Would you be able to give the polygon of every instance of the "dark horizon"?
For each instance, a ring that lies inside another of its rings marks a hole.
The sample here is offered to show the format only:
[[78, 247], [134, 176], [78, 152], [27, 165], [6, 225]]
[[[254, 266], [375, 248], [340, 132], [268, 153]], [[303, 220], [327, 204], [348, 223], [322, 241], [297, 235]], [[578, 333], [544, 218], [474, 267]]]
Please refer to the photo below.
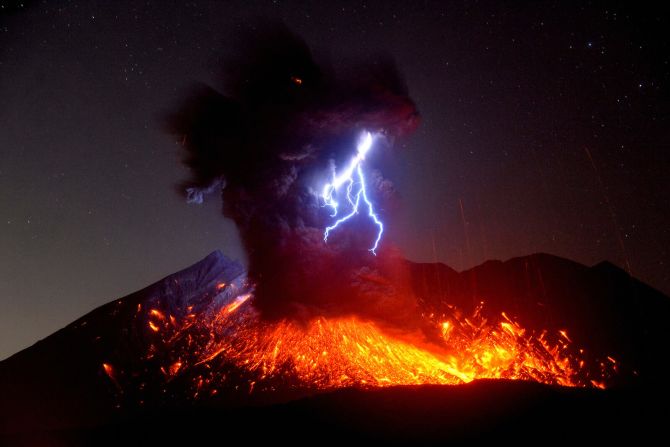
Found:
[[489, 2], [476, 4], [341, 2], [336, 4], [264, 2], [166, 6], [152, 2], [70, 3], [47, 1], [0, 9], [0, 146], [1, 247], [3, 255], [0, 271], [0, 360], [26, 347], [100, 305], [141, 288], [200, 259], [217, 248], [231, 258], [246, 259], [235, 229], [221, 214], [217, 197], [199, 206], [188, 205], [173, 189], [185, 176], [174, 139], [163, 130], [159, 116], [174, 105], [193, 81], [215, 82], [227, 42], [263, 18], [281, 21], [314, 49], [316, 56], [337, 63], [383, 51], [396, 59], [423, 119], [417, 132], [380, 162], [380, 167], [401, 194], [402, 210], [397, 220], [388, 223], [387, 241], [395, 243], [410, 261], [442, 262], [461, 272], [490, 259], [504, 260], [543, 251], [588, 265], [609, 261], [669, 295], [668, 247], [670, 242], [669, 184], [670, 158], [668, 82], [670, 75], [666, 12], [644, 5], [545, 2], [517, 7]]

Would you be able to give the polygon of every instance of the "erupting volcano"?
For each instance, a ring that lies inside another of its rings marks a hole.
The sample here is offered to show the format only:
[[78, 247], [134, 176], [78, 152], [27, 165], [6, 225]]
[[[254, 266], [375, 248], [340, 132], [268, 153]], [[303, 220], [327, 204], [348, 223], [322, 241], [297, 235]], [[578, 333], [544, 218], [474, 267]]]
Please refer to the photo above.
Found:
[[[540, 407], [552, 415], [585, 404], [581, 414], [608, 406], [609, 389], [641, 390], [661, 377], [657, 349], [669, 340], [660, 318], [668, 309], [667, 299], [606, 262], [590, 268], [544, 254], [504, 262], [489, 262], [460, 274], [441, 264], [418, 264], [406, 261], [383, 231], [391, 225], [398, 202], [394, 184], [379, 171], [379, 158], [394, 156], [398, 142], [417, 128], [420, 116], [391, 60], [382, 56], [339, 70], [318, 63], [302, 40], [280, 26], [243, 40], [236, 55], [226, 63], [221, 85], [199, 85], [165, 118], [167, 130], [176, 137], [191, 175], [179, 188], [189, 202], [200, 203], [220, 193], [224, 215], [235, 222], [248, 255], [248, 269], [216, 252], [206, 259], [143, 290], [98, 309], [38, 345], [3, 362], [0, 371], [14, 387], [2, 391], [19, 410], [5, 413], [7, 427], [30, 428], [32, 402], [47, 389], [56, 395], [37, 412], [46, 432], [91, 426], [103, 433], [124, 417], [203, 408], [224, 411], [229, 424], [258, 420], [288, 420], [297, 412], [345, 415], [358, 399], [391, 399], [392, 403], [369, 404], [376, 410], [431, 401], [427, 391], [445, 397], [443, 404], [465, 412], [444, 426], [431, 415], [422, 424], [434, 424], [417, 432], [412, 426], [414, 415], [405, 415], [401, 427], [379, 432], [374, 415], [364, 423], [327, 422], [385, 440], [399, 429], [405, 437], [431, 440], [452, 436], [471, 432], [488, 399], [503, 395], [507, 404], [522, 402], [503, 416], [489, 416], [487, 430], [510, 415], [528, 415]], [[467, 407], [463, 393], [469, 393], [481, 407]], [[453, 431], [454, 421], [464, 420], [463, 431]], [[638, 399], [627, 394], [615, 404]]]
[[391, 157], [393, 140], [404, 137], [416, 127], [418, 115], [396, 70], [387, 59], [368, 61], [348, 75], [319, 67], [302, 41], [284, 29], [274, 29], [269, 36], [252, 38], [247, 51], [229, 65], [244, 68], [228, 80], [229, 96], [223, 96], [210, 87], [195, 94], [169, 119], [170, 129], [181, 138], [193, 176], [183, 187], [189, 200], [201, 202], [205, 194], [221, 189], [225, 214], [236, 222], [249, 253], [249, 276], [217, 286], [216, 306], [173, 310], [160, 307], [147, 309], [147, 327], [159, 337], [147, 357], [165, 356], [160, 369], [168, 379], [194, 369], [193, 396], [216, 392], [230, 378], [230, 367], [240, 371], [250, 392], [272, 393], [285, 388], [328, 389], [350, 386], [373, 387], [418, 384], [458, 384], [481, 378], [508, 378], [571, 386], [603, 386], [609, 374], [618, 368], [615, 358], [603, 354], [597, 368], [586, 361], [563, 329], [551, 334], [546, 329], [528, 330], [504, 312], [484, 318], [484, 299], [468, 312], [448, 302], [429, 314], [419, 304], [399, 255], [388, 245], [380, 245], [384, 229], [383, 216], [393, 195], [391, 183], [369, 165], [381, 151]]
[[[203, 260], [140, 291], [99, 308], [36, 345], [0, 363], [3, 403], [0, 430], [9, 439], [28, 439], [32, 443], [56, 439], [79, 439], [96, 444], [122, 442], [140, 430], [152, 433], [152, 441], [205, 440], [214, 435], [205, 427], [245, 431], [252, 440], [292, 439], [309, 442], [313, 433], [327, 431], [333, 439], [351, 436], [411, 442], [498, 436], [511, 430], [541, 435], [561, 421], [563, 437], [586, 436], [590, 439], [610, 439], [619, 433], [608, 428], [613, 422], [626, 431], [663, 417], [648, 403], [661, 400], [666, 360], [660, 353], [669, 341], [663, 322], [670, 307], [667, 298], [607, 263], [589, 267], [547, 255], [535, 255], [503, 262], [489, 262], [460, 274], [443, 265], [400, 262], [394, 266], [407, 275], [403, 281], [417, 298], [418, 318], [392, 322], [360, 315], [325, 315], [302, 320], [287, 317], [268, 319], [254, 306], [254, 291], [243, 268], [216, 251]], [[359, 282], [379, 286], [381, 276], [360, 276]], [[487, 296], [485, 304], [472, 298]]]

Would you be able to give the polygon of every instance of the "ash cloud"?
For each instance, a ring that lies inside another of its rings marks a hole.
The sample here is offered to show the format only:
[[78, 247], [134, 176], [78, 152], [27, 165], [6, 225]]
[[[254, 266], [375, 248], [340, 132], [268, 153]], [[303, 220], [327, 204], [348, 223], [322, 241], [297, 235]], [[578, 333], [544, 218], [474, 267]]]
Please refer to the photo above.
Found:
[[[178, 188], [190, 202], [201, 202], [208, 195], [221, 194], [224, 215], [236, 222], [249, 259], [249, 278], [256, 286], [255, 305], [266, 318], [309, 318], [316, 315], [362, 314], [387, 320], [407, 318], [409, 290], [388, 278], [402, 276], [395, 251], [384, 240], [377, 258], [366, 251], [376, 229], [365, 219], [356, 219], [331, 236], [327, 245], [323, 240], [323, 230], [332, 220], [319, 201], [318, 193], [330, 176], [333, 163], [340, 168], [355, 154], [356, 144], [363, 130], [381, 134], [375, 145], [391, 146], [394, 140], [413, 131], [418, 124], [418, 113], [392, 60], [382, 55], [370, 61], [336, 70], [332, 66], [317, 63], [303, 40], [282, 26], [274, 25], [246, 36], [233, 45], [235, 52], [223, 65], [220, 86], [196, 85], [167, 120], [168, 128], [181, 142], [185, 155], [183, 161], [190, 170], [191, 177]], [[392, 199], [394, 187], [375, 171], [369, 182], [370, 193], [381, 206]]]

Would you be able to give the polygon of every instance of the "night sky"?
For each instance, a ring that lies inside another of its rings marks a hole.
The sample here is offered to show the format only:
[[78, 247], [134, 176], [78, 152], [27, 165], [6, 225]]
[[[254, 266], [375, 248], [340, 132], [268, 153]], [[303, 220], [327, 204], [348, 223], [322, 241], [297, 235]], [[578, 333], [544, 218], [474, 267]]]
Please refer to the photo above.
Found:
[[524, 4], [497, 2], [189, 2], [64, 1], [0, 2], [0, 359], [30, 345], [96, 307], [145, 286], [219, 249], [232, 258], [245, 260], [235, 227], [221, 216], [218, 198], [199, 206], [189, 205], [175, 191], [175, 184], [186, 177], [174, 138], [165, 132], [159, 117], [173, 107], [193, 81], [212, 83], [220, 74], [221, 56], [236, 36], [268, 19], [281, 21], [334, 63], [385, 51], [394, 58], [422, 115], [421, 127], [383, 164], [384, 176], [392, 180], [403, 198], [401, 216], [387, 225], [386, 241], [396, 243], [411, 261], [442, 261], [460, 271], [489, 259], [504, 259], [544, 251], [590, 265], [607, 259], [666, 293], [670, 293], [670, 175], [670, 54], [668, 44], [669, 15], [645, 4], [547, 2]]

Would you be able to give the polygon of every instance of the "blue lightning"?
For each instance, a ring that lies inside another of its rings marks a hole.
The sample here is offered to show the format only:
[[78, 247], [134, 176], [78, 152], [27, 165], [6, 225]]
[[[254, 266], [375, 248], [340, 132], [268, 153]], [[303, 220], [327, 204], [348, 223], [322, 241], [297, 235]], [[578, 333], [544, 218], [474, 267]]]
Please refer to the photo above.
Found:
[[372, 254], [376, 255], [376, 251], [382, 236], [384, 228], [383, 224], [375, 212], [373, 205], [367, 196], [365, 175], [364, 177], [362, 165], [366, 155], [372, 146], [373, 141], [372, 136], [369, 132], [365, 132], [357, 147], [357, 154], [351, 161], [346, 169], [338, 175], [334, 173], [332, 182], [325, 184], [322, 196], [324, 202], [324, 206], [328, 206], [333, 210], [331, 217], [337, 217], [339, 204], [334, 197], [342, 186], [346, 184], [346, 197], [351, 209], [349, 213], [338, 219], [331, 225], [326, 228], [324, 234], [324, 241], [326, 242], [331, 231], [335, 229], [341, 224], [351, 218], [359, 212], [359, 207], [362, 199], [367, 207], [368, 215], [378, 227], [378, 232], [373, 245], [369, 250]]

